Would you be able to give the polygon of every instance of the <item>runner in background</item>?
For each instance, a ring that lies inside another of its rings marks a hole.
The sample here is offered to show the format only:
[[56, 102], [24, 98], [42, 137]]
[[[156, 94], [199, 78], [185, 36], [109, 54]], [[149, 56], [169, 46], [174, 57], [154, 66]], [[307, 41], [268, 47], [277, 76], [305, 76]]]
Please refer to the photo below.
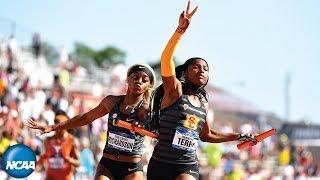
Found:
[[[73, 136], [65, 130], [57, 130], [53, 136], [48, 138], [44, 140], [44, 147], [45, 152], [40, 157], [37, 163], [37, 169], [40, 169], [43, 164], [45, 168], [46, 180], [54, 180], [58, 179], [65, 180], [69, 180], [73, 179], [74, 172], [76, 167], [79, 167], [80, 163], [78, 159], [79, 153], [74, 141], [75, 140]], [[54, 123], [57, 124], [65, 122], [69, 120], [69, 118], [65, 112], [61, 110], [58, 110], [55, 115]]]

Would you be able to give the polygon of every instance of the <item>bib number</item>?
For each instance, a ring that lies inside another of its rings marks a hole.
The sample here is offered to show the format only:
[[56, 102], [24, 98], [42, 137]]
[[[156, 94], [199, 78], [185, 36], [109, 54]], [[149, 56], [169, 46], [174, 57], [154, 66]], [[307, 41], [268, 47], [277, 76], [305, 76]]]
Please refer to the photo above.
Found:
[[64, 163], [64, 159], [61, 157], [53, 157], [48, 159], [49, 165], [50, 168], [55, 169], [59, 169], [63, 168]]
[[134, 135], [124, 133], [114, 132], [109, 132], [108, 141], [108, 146], [112, 148], [127, 152], [132, 152], [134, 146], [135, 140]]
[[198, 145], [198, 141], [197, 139], [198, 135], [197, 132], [194, 131], [186, 128], [181, 127], [177, 127], [176, 130], [173, 140], [172, 145], [172, 147], [178, 149], [188, 151], [195, 151]]

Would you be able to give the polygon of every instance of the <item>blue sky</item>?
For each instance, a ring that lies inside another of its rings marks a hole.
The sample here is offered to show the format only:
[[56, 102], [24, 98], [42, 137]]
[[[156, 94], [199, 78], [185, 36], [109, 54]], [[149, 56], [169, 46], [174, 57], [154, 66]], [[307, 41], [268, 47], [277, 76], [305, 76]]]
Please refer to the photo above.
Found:
[[[190, 57], [199, 56], [208, 60], [211, 68], [210, 79], [213, 84], [225, 88], [239, 97], [244, 99], [261, 108], [275, 113], [282, 117], [284, 116], [284, 80], [287, 72], [291, 72], [291, 109], [290, 114], [293, 122], [303, 117], [320, 124], [320, 72], [320, 34], [320, 1], [314, 0], [303, 1], [299, 0], [270, 0], [266, 1], [242, 0], [219, 1], [215, 0], [193, 0], [192, 5], [198, 4], [199, 10], [193, 18], [189, 29], [176, 52], [176, 57], [182, 61]], [[72, 48], [75, 41], [84, 42], [95, 48], [100, 48], [107, 45], [114, 45], [126, 51], [128, 65], [142, 61], [149, 62], [159, 59], [162, 50], [177, 25], [178, 15], [184, 9], [186, 2], [182, 0], [170, 0], [154, 1], [140, 0], [132, 1], [116, 0], [92, 1], [60, 0], [50, 1], [30, 0], [26, 1], [10, 0], [0, 1], [0, 36], [8, 36], [11, 27], [3, 18], [14, 20], [18, 24], [16, 32], [17, 39], [24, 44], [30, 43], [32, 31], [41, 32], [42, 38], [58, 47], [65, 46]]]

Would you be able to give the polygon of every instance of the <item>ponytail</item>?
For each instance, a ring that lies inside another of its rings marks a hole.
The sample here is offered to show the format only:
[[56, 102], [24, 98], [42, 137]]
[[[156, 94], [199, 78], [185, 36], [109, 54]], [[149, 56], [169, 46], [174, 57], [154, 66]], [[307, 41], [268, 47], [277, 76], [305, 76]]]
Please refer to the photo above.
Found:
[[148, 123], [148, 130], [152, 131], [153, 132], [157, 132], [159, 131], [160, 123], [160, 113], [162, 100], [164, 93], [164, 88], [162, 83], [152, 94], [152, 96], [150, 104], [150, 109], [149, 120], [150, 120]]
[[148, 89], [144, 94], [144, 98], [143, 98], [145, 103], [148, 104], [150, 104], [151, 99], [153, 91], [153, 88], [148, 88]]

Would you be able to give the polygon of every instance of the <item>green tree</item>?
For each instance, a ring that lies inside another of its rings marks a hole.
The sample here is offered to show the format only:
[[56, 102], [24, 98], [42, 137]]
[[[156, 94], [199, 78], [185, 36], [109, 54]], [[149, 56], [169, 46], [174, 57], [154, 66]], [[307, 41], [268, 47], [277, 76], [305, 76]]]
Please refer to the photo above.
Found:
[[59, 54], [57, 50], [54, 46], [47, 42], [42, 42], [41, 45], [41, 53], [46, 59], [49, 63], [53, 63], [54, 61], [58, 60], [59, 56]]
[[149, 67], [152, 67], [156, 75], [160, 77], [161, 66], [160, 61], [161, 60], [156, 60], [158, 61], [154, 61], [150, 63], [147, 63], [151, 66]]
[[79, 56], [84, 56], [90, 58], [94, 58], [96, 52], [88, 46], [82, 43], [77, 43], [79, 42], [75, 43], [74, 54], [75, 54]]
[[100, 50], [95, 50], [92, 48], [82, 43], [78, 43], [75, 43], [74, 54], [79, 57], [86, 57], [89, 59], [93, 59], [98, 66], [101, 66], [105, 63], [114, 64], [119, 63], [123, 63], [126, 56], [126, 53], [118, 48], [113, 46], [107, 46], [104, 48]]
[[[160, 60], [161, 62], [160, 58], [159, 60], [154, 61], [150, 63], [147, 63], [151, 66], [149, 67], [152, 67], [156, 75], [157, 80], [160, 84], [161, 82], [161, 67]], [[177, 66], [181, 63], [176, 59], [178, 58], [174, 57], [175, 65]]]

